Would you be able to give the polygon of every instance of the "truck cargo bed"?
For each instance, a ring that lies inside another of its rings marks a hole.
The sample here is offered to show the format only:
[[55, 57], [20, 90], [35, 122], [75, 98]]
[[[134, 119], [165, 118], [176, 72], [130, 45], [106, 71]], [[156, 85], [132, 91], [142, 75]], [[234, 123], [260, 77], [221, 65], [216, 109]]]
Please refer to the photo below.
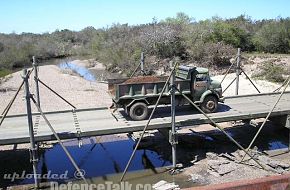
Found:
[[[159, 96], [160, 93], [168, 77], [143, 76], [144, 77], [135, 77], [128, 79], [129, 78], [119, 79], [110, 79], [108, 80], [109, 84], [109, 91], [112, 97], [116, 102], [120, 99], [132, 98], [141, 97], [148, 97]], [[186, 94], [190, 93], [190, 80], [178, 79], [177, 78], [176, 83], [177, 88], [181, 90], [182, 92]], [[167, 84], [164, 94], [165, 96], [169, 95], [170, 85], [171, 84]]]

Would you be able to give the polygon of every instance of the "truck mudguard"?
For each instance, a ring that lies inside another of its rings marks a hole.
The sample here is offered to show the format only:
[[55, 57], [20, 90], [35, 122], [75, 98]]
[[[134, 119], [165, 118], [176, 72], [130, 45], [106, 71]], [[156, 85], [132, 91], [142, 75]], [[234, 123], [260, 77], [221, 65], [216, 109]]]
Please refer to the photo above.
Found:
[[200, 99], [200, 101], [198, 101], [198, 103], [202, 103], [204, 101], [205, 97], [207, 97], [209, 95], [213, 95], [217, 97], [217, 100], [219, 100], [219, 96], [218, 93], [213, 90], [208, 90], [206, 91], [202, 94], [202, 95]]
[[141, 98], [137, 99], [134, 99], [126, 106], [129, 107], [135, 103], [136, 102], [143, 102], [147, 104], [148, 106], [149, 104], [149, 102], [145, 99], [147, 98]]

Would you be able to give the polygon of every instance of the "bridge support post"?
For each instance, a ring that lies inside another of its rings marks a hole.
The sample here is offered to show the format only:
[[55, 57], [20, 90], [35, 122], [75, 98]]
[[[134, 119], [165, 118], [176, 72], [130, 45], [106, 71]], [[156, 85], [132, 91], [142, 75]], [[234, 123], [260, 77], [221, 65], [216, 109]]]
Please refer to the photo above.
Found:
[[144, 66], [145, 60], [144, 56], [144, 52], [141, 52], [141, 58], [140, 62], [141, 66], [141, 71], [142, 75], [145, 75]]
[[38, 105], [40, 106], [40, 95], [39, 90], [38, 75], [38, 64], [36, 63], [35, 56], [33, 56], [33, 62], [34, 74], [35, 74], [34, 78], [36, 90], [36, 97]]
[[132, 73], [129, 78], [132, 78], [137, 71], [140, 66], [141, 73], [142, 75], [146, 75], [145, 71], [144, 70], [144, 65], [145, 61], [144, 52], [141, 52], [141, 56], [140, 61], [138, 65]]
[[28, 79], [29, 76], [26, 69], [23, 70], [23, 75], [25, 91], [26, 104], [28, 121], [29, 130], [30, 140], [30, 158], [33, 166], [34, 182], [34, 187], [37, 189], [39, 186], [37, 175], [37, 161], [38, 163], [37, 154], [37, 150], [34, 136], [33, 125], [31, 107], [31, 102], [30, 100], [31, 96], [29, 88], [29, 84]]
[[[169, 141], [172, 147], [172, 166], [174, 170], [176, 167], [176, 146], [178, 142], [177, 143], [177, 138], [175, 124], [175, 89], [175, 70], [173, 70], [170, 80], [171, 90], [170, 88], [171, 98], [171, 130], [169, 132]], [[174, 69], [173, 66], [172, 69]]]
[[242, 49], [238, 48], [237, 60], [236, 71], [236, 86], [235, 95], [238, 95], [239, 91], [239, 82], [240, 68], [240, 62], [241, 54], [241, 50]]

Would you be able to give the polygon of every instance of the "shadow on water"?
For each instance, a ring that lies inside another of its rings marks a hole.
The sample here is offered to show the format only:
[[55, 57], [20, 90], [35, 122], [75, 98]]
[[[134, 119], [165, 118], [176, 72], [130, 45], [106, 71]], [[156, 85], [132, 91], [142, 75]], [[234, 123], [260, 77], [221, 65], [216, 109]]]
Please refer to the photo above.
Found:
[[0, 151], [0, 158], [1, 162], [0, 167], [0, 177], [1, 175], [0, 182], [0, 190], [2, 186], [3, 187], [6, 187], [11, 184], [17, 184], [21, 181], [17, 180], [13, 181], [10, 179], [6, 179], [5, 175], [10, 174], [12, 175], [14, 172], [21, 175], [24, 171], [28, 173], [32, 173], [32, 168], [30, 162], [29, 152], [26, 150], [16, 150], [18, 151], [12, 150], [8, 150], [4, 151]]

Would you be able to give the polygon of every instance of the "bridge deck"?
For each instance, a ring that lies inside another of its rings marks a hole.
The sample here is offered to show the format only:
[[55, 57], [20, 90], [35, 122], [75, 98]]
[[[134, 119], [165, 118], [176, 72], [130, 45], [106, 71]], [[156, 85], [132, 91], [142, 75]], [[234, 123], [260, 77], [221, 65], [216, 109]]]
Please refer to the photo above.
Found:
[[[144, 130], [143, 129], [147, 121], [132, 121], [121, 111], [114, 113], [119, 120], [114, 119], [109, 111], [105, 108], [97, 108], [91, 109], [77, 110], [76, 112], [79, 129], [74, 119], [72, 111], [53, 112], [45, 114], [46, 116], [62, 139], [68, 139], [80, 137], [84, 137], [114, 134], [131, 132]], [[248, 95], [244, 96], [227, 97], [224, 104], [220, 104], [217, 113], [208, 114], [215, 122], [224, 122], [245, 119], [252, 119], [265, 117], [271, 109], [280, 94], [274, 93], [269, 94]], [[9, 116], [5, 120], [0, 128], [0, 145], [10, 144], [25, 143], [29, 142], [29, 137], [27, 119], [26, 115], [19, 115], [17, 116]], [[190, 106], [185, 106], [176, 108], [176, 124], [181, 127], [185, 126], [189, 126], [209, 123], [209, 121]], [[37, 114], [33, 114], [33, 121], [38, 124], [34, 126], [36, 141], [43, 141], [56, 140], [49, 128], [45, 123], [42, 117]], [[158, 108], [153, 119], [148, 129], [154, 129], [170, 127], [171, 118], [170, 113], [170, 106]], [[282, 97], [280, 101], [271, 116], [281, 116], [290, 114], [290, 92], [286, 92]]]

